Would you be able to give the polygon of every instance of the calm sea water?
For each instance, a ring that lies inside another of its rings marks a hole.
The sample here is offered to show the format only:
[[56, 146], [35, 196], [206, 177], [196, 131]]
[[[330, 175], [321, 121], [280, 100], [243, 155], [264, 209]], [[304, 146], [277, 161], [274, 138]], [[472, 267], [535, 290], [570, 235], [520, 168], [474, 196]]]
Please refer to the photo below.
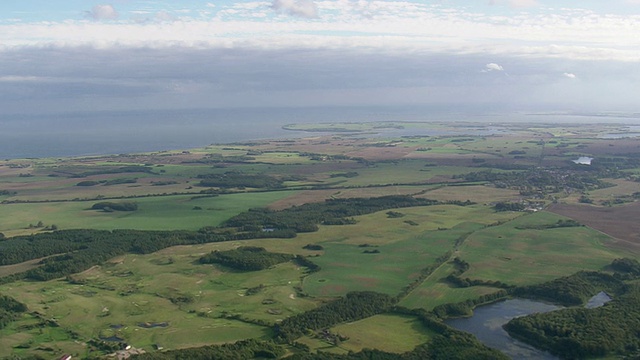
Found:
[[323, 108], [293, 109], [227, 109], [172, 111], [143, 111], [80, 113], [23, 116], [17, 115], [0, 117], [0, 159], [42, 157], [94, 155], [195, 148], [208, 145], [252, 140], [304, 136], [309, 136], [309, 133], [283, 130], [281, 126], [292, 123], [341, 122], [356, 122], [390, 120], [423, 120], [428, 118], [420, 113], [405, 109], [345, 108]]
[[[0, 116], [0, 159], [96, 155], [195, 148], [217, 143], [226, 143], [262, 139], [309, 136], [309, 133], [283, 130], [281, 126], [292, 123], [401, 121], [467, 121], [493, 123], [519, 121], [557, 121], [548, 115], [527, 115], [510, 113], [500, 114], [480, 114], [472, 109], [422, 108], [411, 107], [336, 107], [330, 108], [282, 108], [183, 110], [161, 111], [120, 111], [42, 115], [22, 115]], [[563, 121], [574, 122], [591, 121], [584, 116], [574, 117], [562, 116]], [[392, 135], [425, 135], [429, 134], [399, 132]]]

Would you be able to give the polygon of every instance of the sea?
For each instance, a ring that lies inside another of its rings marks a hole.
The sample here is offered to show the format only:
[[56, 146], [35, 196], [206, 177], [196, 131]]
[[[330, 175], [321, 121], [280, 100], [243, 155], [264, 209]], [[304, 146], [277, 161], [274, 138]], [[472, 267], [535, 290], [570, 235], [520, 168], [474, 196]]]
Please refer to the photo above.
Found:
[[[548, 114], [536, 116], [532, 114], [479, 112], [474, 109], [454, 109], [443, 107], [367, 107], [264, 108], [159, 110], [75, 112], [50, 114], [24, 114], [0, 115], [0, 159], [87, 156], [187, 149], [201, 147], [213, 144], [224, 144], [263, 139], [276, 139], [312, 136], [318, 134], [282, 129], [285, 124], [300, 123], [364, 122], [389, 121], [436, 121], [440, 122], [461, 121], [492, 123], [519, 121], [556, 121]], [[565, 121], [588, 121], [585, 116], [572, 117], [562, 116]]]

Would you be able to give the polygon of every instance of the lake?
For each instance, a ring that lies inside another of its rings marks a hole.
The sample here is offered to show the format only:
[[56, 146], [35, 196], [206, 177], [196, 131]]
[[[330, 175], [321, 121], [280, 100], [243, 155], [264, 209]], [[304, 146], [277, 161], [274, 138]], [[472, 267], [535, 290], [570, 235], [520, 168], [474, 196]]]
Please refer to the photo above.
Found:
[[534, 313], [553, 311], [562, 308], [555, 305], [524, 299], [510, 299], [503, 301], [482, 306], [475, 308], [473, 317], [445, 320], [446, 324], [460, 330], [474, 334], [483, 344], [501, 351], [513, 359], [547, 360], [558, 359], [557, 357], [547, 352], [542, 351], [510, 337], [502, 327], [506, 323], [513, 318]]
[[[501, 327], [513, 318], [531, 314], [547, 312], [562, 309], [560, 306], [526, 299], [515, 298], [477, 307], [472, 317], [445, 320], [445, 323], [459, 330], [471, 333], [477, 337], [483, 344], [499, 350], [514, 359], [550, 360], [559, 358], [549, 353], [542, 351], [520, 341], [514, 339]], [[604, 292], [599, 292], [585, 304], [585, 308], [597, 308], [612, 300], [610, 296]]]

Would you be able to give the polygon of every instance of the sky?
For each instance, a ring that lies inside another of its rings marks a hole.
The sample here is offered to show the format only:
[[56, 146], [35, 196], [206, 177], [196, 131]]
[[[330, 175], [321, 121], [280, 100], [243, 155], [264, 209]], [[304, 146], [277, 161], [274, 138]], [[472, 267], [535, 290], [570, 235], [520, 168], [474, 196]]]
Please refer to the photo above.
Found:
[[559, 111], [640, 112], [640, 0], [310, 0], [224, 1], [114, 0], [107, 2], [84, 0], [22, 0], [0, 2], [0, 117], [12, 115], [115, 110], [349, 106], [435, 106], [454, 109], [470, 107], [488, 111]]

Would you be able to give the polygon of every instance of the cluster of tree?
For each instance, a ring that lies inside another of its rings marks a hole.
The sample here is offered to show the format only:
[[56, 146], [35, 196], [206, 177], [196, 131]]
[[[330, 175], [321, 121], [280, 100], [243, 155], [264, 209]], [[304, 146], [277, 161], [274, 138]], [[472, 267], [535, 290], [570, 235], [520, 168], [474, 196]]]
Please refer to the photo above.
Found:
[[623, 292], [625, 288], [625, 284], [619, 279], [612, 275], [600, 272], [590, 271], [581, 271], [572, 275], [556, 279], [546, 283], [515, 288], [511, 290], [511, 294], [521, 297], [540, 299], [568, 306], [575, 306], [584, 304], [590, 298], [599, 292], [604, 291], [610, 294], [615, 294]]
[[458, 257], [456, 257], [451, 261], [454, 266], [455, 270], [455, 275], [460, 275], [467, 271], [470, 267], [470, 264], [464, 260]]
[[148, 166], [130, 165], [132, 166], [112, 167], [104, 167], [98, 170], [95, 170], [77, 173], [70, 174], [70, 178], [81, 178], [98, 175], [116, 174], [123, 173], [153, 173], [153, 168]]
[[259, 284], [258, 286], [249, 288], [245, 291], [245, 295], [248, 296], [254, 295], [262, 291], [267, 287], [263, 284]]
[[496, 212], [515, 211], [523, 211], [526, 207], [523, 203], [519, 202], [497, 202], [493, 207]]
[[315, 330], [327, 328], [343, 322], [358, 320], [388, 311], [395, 303], [395, 299], [389, 295], [368, 291], [366, 292], [350, 292], [344, 297], [321, 306], [312, 310], [290, 317], [275, 325], [275, 331], [277, 339], [282, 342], [289, 342], [305, 334], [308, 329]]
[[305, 257], [300, 255], [296, 255], [294, 259], [295, 263], [299, 265], [307, 268], [309, 273], [313, 273], [321, 270], [321, 267]]
[[420, 199], [402, 195], [395, 195], [372, 198], [362, 198], [330, 199], [320, 203], [309, 203], [277, 211], [263, 208], [251, 209], [235, 216], [225, 222], [225, 226], [247, 229], [293, 229], [297, 232], [310, 232], [317, 231], [319, 224], [334, 225], [351, 224], [355, 222], [352, 218], [354, 216], [372, 213], [383, 210], [408, 207], [434, 205], [440, 203], [436, 200]]
[[226, 172], [222, 174], [214, 174], [198, 175], [199, 180], [200, 178], [199, 186], [209, 187], [230, 188], [261, 188], [274, 189], [283, 187], [282, 180], [266, 174], [247, 174], [233, 171], [235, 172]]
[[178, 184], [178, 182], [176, 181], [171, 180], [167, 180], [165, 181], [153, 181], [151, 182], [152, 186], [165, 186]]
[[262, 341], [251, 339], [250, 339], [227, 344], [205, 346], [201, 347], [142, 354], [132, 356], [131, 359], [142, 360], [180, 360], [184, 359], [203, 360], [213, 359], [220, 360], [235, 360], [254, 359], [258, 358], [263, 359], [275, 359], [285, 354], [284, 348], [270, 341]]
[[117, 185], [126, 184], [137, 183], [137, 178], [120, 178], [116, 179], [113, 179], [105, 181], [104, 180], [104, 185], [107, 186]]
[[0, 196], [6, 196], [15, 195], [15, 192], [14, 192], [7, 190], [0, 190]]
[[432, 311], [433, 314], [442, 319], [467, 316], [471, 316], [474, 308], [480, 305], [493, 302], [507, 298], [509, 294], [506, 290], [499, 290], [499, 291], [472, 299], [457, 303], [449, 303], [436, 306]]
[[100, 181], [90, 180], [84, 180], [86, 181], [81, 181], [76, 184], [76, 186], [85, 187], [95, 186], [100, 184], [101, 183]]
[[220, 264], [237, 270], [248, 271], [254, 271], [266, 269], [280, 263], [286, 262], [292, 260], [294, 256], [289, 254], [268, 252], [265, 248], [250, 246], [242, 246], [235, 249], [224, 251], [215, 251], [203, 256], [198, 260], [202, 264]]
[[124, 184], [135, 183], [137, 182], [137, 178], [117, 178], [119, 179], [104, 180], [96, 181], [92, 180], [88, 180], [82, 181], [77, 183], [76, 186], [86, 187], [95, 186], [101, 184], [105, 185], [106, 186]]
[[580, 223], [572, 219], [561, 219], [555, 223], [549, 224], [532, 225], [520, 226], [516, 227], [517, 229], [524, 230], [526, 229], [541, 230], [558, 228], [575, 227], [580, 227], [585, 226]]
[[23, 304], [12, 298], [4, 295], [0, 295], [0, 329], [2, 329], [10, 323], [14, 321], [23, 313], [27, 311], [27, 307]]
[[614, 271], [622, 273], [627, 273], [635, 276], [640, 275], [640, 262], [634, 259], [626, 258], [619, 258], [612, 261], [611, 267]]
[[303, 245], [303, 249], [318, 251], [322, 250], [324, 249], [322, 245], [314, 244], [308, 244], [304, 246]]
[[359, 173], [354, 171], [354, 172], [337, 173], [333, 174], [330, 175], [331, 178], [343, 177], [346, 178], [351, 178], [359, 176]]
[[386, 214], [388, 218], [398, 218], [403, 217], [406, 215], [402, 213], [401, 212], [393, 211], [388, 211]]
[[505, 289], [510, 289], [515, 286], [499, 281], [490, 280], [472, 279], [468, 277], [464, 278], [460, 276], [455, 274], [451, 274], [444, 278], [444, 281], [456, 287], [463, 288], [477, 286], [483, 286], [500, 288]]
[[137, 211], [138, 207], [137, 203], [131, 202], [100, 202], [95, 204], [90, 208], [93, 210], [102, 210], [106, 212], [121, 211]]
[[576, 307], [542, 314], [535, 314], [513, 319], [503, 327], [514, 337], [565, 358], [575, 359], [580, 358], [602, 357], [609, 355], [637, 355], [640, 350], [640, 337], [637, 332], [640, 327], [640, 287], [636, 284], [629, 287], [627, 292], [601, 307], [590, 309]]
[[55, 232], [13, 237], [0, 242], [0, 265], [8, 265], [45, 257], [40, 263], [39, 267], [20, 273], [0, 278], [0, 283], [6, 283], [26, 278], [36, 280], [46, 280], [62, 277], [85, 270], [90, 267], [101, 263], [113, 257], [127, 253], [151, 253], [170, 246], [202, 243], [229, 240], [224, 236], [186, 231], [153, 231], [119, 230], [110, 231], [96, 230], [62, 230]]

